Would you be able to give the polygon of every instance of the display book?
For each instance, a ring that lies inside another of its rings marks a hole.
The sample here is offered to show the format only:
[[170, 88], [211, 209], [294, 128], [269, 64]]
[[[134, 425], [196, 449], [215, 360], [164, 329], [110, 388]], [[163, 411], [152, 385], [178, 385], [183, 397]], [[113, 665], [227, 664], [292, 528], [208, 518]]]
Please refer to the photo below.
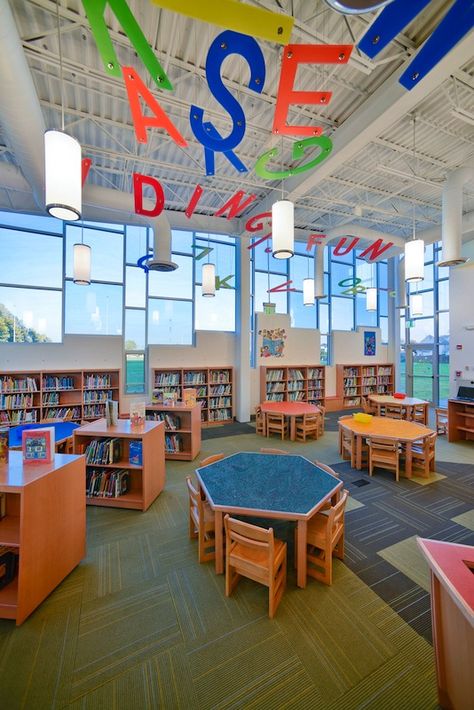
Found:
[[55, 431], [54, 427], [43, 427], [36, 429], [27, 429], [22, 431], [22, 444], [23, 462], [26, 464], [38, 464], [51, 463], [55, 455]]
[[325, 365], [303, 365], [283, 366], [279, 365], [274, 367], [260, 366], [260, 401], [302, 401], [324, 406], [325, 402]]
[[367, 397], [372, 394], [382, 394], [393, 395], [395, 386], [394, 367], [392, 363], [383, 363], [374, 365], [356, 364], [338, 364], [336, 368], [336, 382], [337, 396], [341, 398], [343, 408], [361, 407], [361, 396]]
[[146, 404], [146, 420], [163, 422], [165, 429], [165, 459], [192, 460], [198, 455], [201, 445], [201, 408], [198, 404], [188, 405], [178, 401], [172, 409], [163, 404]]

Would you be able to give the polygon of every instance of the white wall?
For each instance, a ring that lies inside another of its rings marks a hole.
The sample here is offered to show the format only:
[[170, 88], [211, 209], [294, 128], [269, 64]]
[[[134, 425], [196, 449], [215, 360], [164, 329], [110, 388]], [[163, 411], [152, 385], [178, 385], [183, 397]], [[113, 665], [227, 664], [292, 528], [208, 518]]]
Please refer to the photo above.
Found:
[[[449, 290], [450, 310], [449, 316], [450, 328], [450, 396], [456, 396], [458, 386], [464, 384], [470, 385], [474, 380], [474, 330], [467, 330], [466, 326], [474, 326], [474, 240], [463, 245], [462, 255], [471, 259], [465, 265], [450, 268]], [[456, 345], [461, 345], [462, 349], [458, 350]], [[461, 372], [460, 376], [455, 375], [457, 371]]]

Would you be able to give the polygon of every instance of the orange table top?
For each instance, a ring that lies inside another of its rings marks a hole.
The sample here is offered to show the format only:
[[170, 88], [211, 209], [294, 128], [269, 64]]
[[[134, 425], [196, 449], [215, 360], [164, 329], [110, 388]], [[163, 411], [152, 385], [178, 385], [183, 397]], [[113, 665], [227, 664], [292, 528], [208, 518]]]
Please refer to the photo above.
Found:
[[406, 441], [413, 441], [427, 436], [434, 431], [420, 424], [404, 420], [393, 419], [386, 417], [381, 417], [373, 416], [369, 423], [363, 423], [356, 420], [351, 416], [343, 419], [339, 419], [339, 426], [352, 431], [356, 434], [367, 436], [377, 436]]
[[427, 405], [430, 403], [424, 400], [411, 397], [406, 397], [402, 399], [394, 397], [390, 395], [369, 395], [368, 399], [376, 403], [383, 404], [396, 404], [408, 406], [421, 405]]
[[306, 402], [294, 401], [285, 401], [287, 400], [278, 402], [269, 401], [261, 403], [260, 405], [262, 412], [282, 414], [286, 416], [300, 416], [304, 414], [309, 414], [321, 411], [317, 406]]

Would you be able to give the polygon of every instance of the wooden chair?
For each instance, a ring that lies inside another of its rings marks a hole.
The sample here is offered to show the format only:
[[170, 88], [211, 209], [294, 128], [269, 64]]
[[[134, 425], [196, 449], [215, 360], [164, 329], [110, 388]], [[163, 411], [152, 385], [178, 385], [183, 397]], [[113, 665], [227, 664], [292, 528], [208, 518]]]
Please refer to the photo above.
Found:
[[220, 460], [224, 458], [225, 458], [225, 454], [221, 453], [217, 453], [219, 454], [211, 455], [209, 456], [200, 461], [200, 467], [206, 466], [212, 463]]
[[430, 471], [434, 471], [435, 465], [435, 448], [437, 436], [437, 432], [432, 432], [432, 433], [420, 440], [413, 442], [412, 447], [412, 471], [421, 469], [423, 477], [429, 478], [430, 474]]
[[344, 490], [339, 501], [324, 514], [317, 513], [309, 520], [307, 528], [307, 549], [306, 554], [307, 574], [312, 577], [328, 585], [332, 585], [332, 559], [334, 555], [340, 559], [344, 560], [344, 516], [346, 503], [349, 495], [348, 491]]
[[412, 407], [411, 418], [413, 422], [421, 423], [422, 424], [427, 425], [427, 411], [428, 407], [424, 404], [417, 404]]
[[319, 436], [321, 436], [324, 434], [325, 426], [325, 418], [326, 408], [322, 405], [318, 405], [318, 409], [320, 410], [321, 414], [321, 416], [319, 420]]
[[215, 559], [215, 522], [214, 513], [207, 502], [203, 500], [200, 493], [194, 486], [190, 476], [186, 476], [186, 481], [188, 489], [189, 501], [189, 538], [198, 538], [198, 558], [200, 563], [209, 561]]
[[269, 591], [269, 617], [273, 618], [283, 595], [286, 585], [286, 543], [274, 538], [273, 529], [266, 529], [231, 518], [227, 514], [224, 519], [226, 534], [226, 575], [225, 590], [226, 596], [230, 596], [236, 587], [241, 576], [247, 577], [268, 587]]
[[397, 404], [385, 404], [385, 416], [390, 418], [397, 419], [404, 419], [404, 406]]
[[[339, 430], [339, 452], [343, 459], [344, 460], [350, 460], [352, 469], [355, 467], [355, 458], [356, 454], [355, 447], [355, 438], [353, 432], [340, 427]], [[352, 415], [346, 415], [339, 418], [339, 421], [346, 419], [352, 419]]]
[[288, 424], [283, 414], [268, 413], [266, 418], [267, 428], [267, 438], [272, 433], [280, 434], [282, 441], [288, 433]]
[[261, 436], [266, 436], [266, 415], [262, 411], [261, 407], [257, 405], [256, 410], [256, 434], [263, 435]]
[[323, 415], [319, 413], [313, 413], [311, 414], [304, 414], [302, 418], [296, 421], [296, 440], [305, 442], [307, 437], [317, 439], [319, 438], [320, 428], [320, 419]]
[[314, 460], [313, 463], [320, 468], [326, 472], [338, 478], [339, 478], [339, 473], [337, 472], [332, 468], [326, 464], [317, 460]]
[[260, 453], [270, 454], [277, 455], [287, 455], [289, 452], [282, 450], [274, 448], [260, 448]]
[[381, 437], [375, 437], [371, 436], [368, 440], [369, 458], [369, 475], [372, 476], [374, 467], [382, 468], [390, 470], [395, 473], [397, 482], [399, 481], [400, 459], [400, 445], [398, 441]]
[[445, 408], [435, 408], [436, 426], [436, 430], [438, 435], [447, 435], [448, 421], [448, 410]]
[[361, 396], [361, 406], [364, 412], [370, 414], [376, 414], [377, 410], [377, 407], [371, 403], [369, 399], [363, 396]]

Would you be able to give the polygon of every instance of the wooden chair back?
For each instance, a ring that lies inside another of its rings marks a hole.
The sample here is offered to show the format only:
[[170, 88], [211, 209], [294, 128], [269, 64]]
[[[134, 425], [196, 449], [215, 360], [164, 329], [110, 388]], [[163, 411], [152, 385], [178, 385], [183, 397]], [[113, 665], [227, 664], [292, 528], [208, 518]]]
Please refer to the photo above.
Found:
[[274, 538], [273, 529], [265, 529], [258, 526], [231, 518], [226, 514], [224, 521], [226, 536], [226, 596], [230, 596], [239, 581], [240, 576], [244, 576], [269, 587], [269, 617], [273, 618], [286, 586], [286, 543]]
[[279, 455], [287, 455], [289, 452], [275, 448], [260, 448], [260, 453], [270, 454]]
[[427, 436], [420, 440], [413, 443], [411, 452], [412, 458], [412, 469], [414, 470], [421, 469], [424, 477], [429, 478], [430, 470], [434, 470], [435, 464], [435, 450], [436, 446], [437, 432], [433, 431]]
[[445, 435], [447, 434], [448, 422], [448, 410], [445, 408], [435, 408], [436, 426], [436, 430], [438, 434]]
[[385, 416], [394, 419], [404, 419], [404, 408], [402, 405], [394, 404], [385, 404]]
[[266, 436], [266, 417], [261, 408], [259, 404], [256, 408], [256, 433], [260, 435]]
[[215, 529], [214, 516], [208, 505], [202, 497], [200, 492], [194, 485], [190, 476], [186, 476], [186, 482], [188, 490], [189, 502], [189, 538], [198, 538], [198, 556], [199, 562], [206, 562], [215, 559], [215, 540], [214, 533]]
[[396, 440], [379, 437], [371, 437], [367, 442], [369, 450], [369, 475], [372, 476], [374, 467], [383, 468], [395, 472], [397, 481], [399, 481], [400, 453], [400, 443]]
[[341, 497], [335, 505], [330, 507], [324, 514], [318, 513], [309, 520], [307, 532], [307, 544], [306, 559], [308, 575], [328, 585], [332, 584], [332, 559], [335, 554], [341, 561], [344, 557], [344, 529], [345, 525], [344, 518], [346, 505], [349, 494], [347, 490], [343, 490]]
[[312, 437], [318, 440], [320, 433], [320, 419], [323, 415], [319, 412], [311, 413], [304, 414], [302, 418], [296, 422], [296, 439], [300, 441], [306, 441], [306, 437]]
[[371, 403], [369, 399], [362, 395], [361, 396], [361, 406], [363, 410], [365, 413], [374, 414], [376, 411], [376, 407]]
[[208, 456], [200, 461], [200, 467], [206, 466], [210, 464], [225, 458], [225, 454], [221, 453], [216, 454]]
[[324, 433], [325, 427], [325, 421], [326, 407], [322, 405], [318, 405], [318, 408], [321, 414], [321, 416], [319, 422], [319, 434], [321, 437]]
[[281, 435], [281, 439], [283, 440], [288, 431], [288, 427], [287, 423], [283, 414], [271, 413], [267, 413], [266, 417], [267, 437], [272, 433], [277, 433]]
[[427, 405], [423, 404], [417, 404], [412, 407], [412, 421], [424, 424], [425, 426], [427, 423]]
[[326, 464], [317, 460], [314, 460], [313, 463], [320, 468], [331, 475], [335, 476], [335, 477], [339, 478], [339, 474], [332, 468]]

